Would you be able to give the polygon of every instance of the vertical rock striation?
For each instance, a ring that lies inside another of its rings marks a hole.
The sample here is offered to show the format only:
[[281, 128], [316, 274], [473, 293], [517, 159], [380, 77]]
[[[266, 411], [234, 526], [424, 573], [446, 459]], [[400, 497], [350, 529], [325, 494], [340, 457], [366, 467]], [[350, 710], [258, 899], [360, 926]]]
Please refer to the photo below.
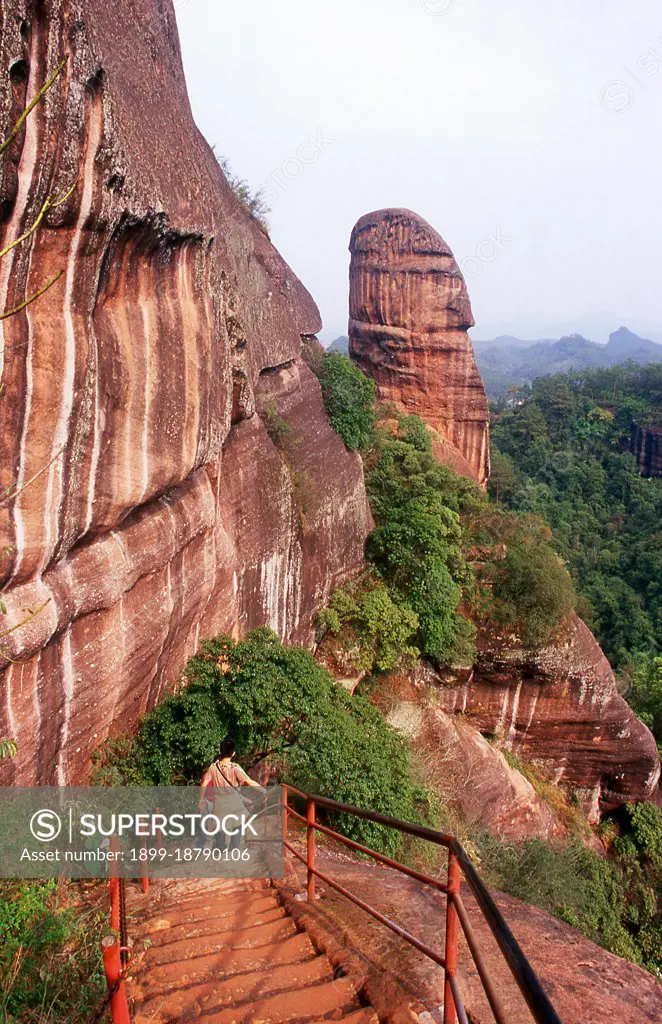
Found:
[[471, 671], [444, 680], [451, 683], [435, 690], [440, 707], [451, 715], [468, 716], [468, 721], [486, 735], [493, 736], [520, 758], [542, 763], [555, 780], [576, 790], [591, 820], [598, 821], [600, 813], [633, 801], [653, 799], [658, 791], [660, 761], [655, 739], [618, 692], [612, 669], [591, 631], [576, 615], [572, 617], [566, 636], [537, 651], [526, 651], [514, 637], [485, 629], [479, 631], [477, 661]]
[[[0, 169], [0, 243], [3, 247], [30, 227], [47, 197], [74, 187], [68, 200], [47, 213], [40, 230], [0, 261], [0, 309], [15, 308], [62, 270], [57, 284], [20, 314], [0, 323], [0, 582], [8, 609], [4, 629], [31, 619], [9, 636], [0, 681], [0, 734], [17, 738], [19, 756], [3, 769], [3, 779], [26, 784], [83, 780], [92, 750], [112, 731], [129, 726], [176, 681], [185, 662], [206, 635], [267, 624], [289, 641], [310, 642], [316, 607], [337, 583], [361, 566], [370, 520], [359, 457], [348, 452], [328, 425], [318, 384], [300, 361], [302, 339], [321, 327], [316, 305], [257, 224], [239, 204], [191, 117], [171, 0], [52, 0], [9, 0], [3, 5], [0, 46], [4, 71], [0, 93], [0, 130], [3, 136], [65, 56], [67, 67], [4, 155]], [[264, 395], [302, 437], [293, 457], [286, 461], [267, 432]]]
[[488, 404], [467, 331], [474, 323], [465, 282], [449, 247], [433, 228], [410, 210], [386, 209], [365, 215], [355, 226], [351, 236], [349, 355], [377, 382], [379, 397], [423, 418], [438, 436], [435, 455], [454, 469], [485, 486], [489, 473], [489, 427]]
[[631, 441], [630, 448], [637, 461], [641, 475], [649, 478], [662, 476], [662, 428], [643, 427], [633, 424], [631, 434]]

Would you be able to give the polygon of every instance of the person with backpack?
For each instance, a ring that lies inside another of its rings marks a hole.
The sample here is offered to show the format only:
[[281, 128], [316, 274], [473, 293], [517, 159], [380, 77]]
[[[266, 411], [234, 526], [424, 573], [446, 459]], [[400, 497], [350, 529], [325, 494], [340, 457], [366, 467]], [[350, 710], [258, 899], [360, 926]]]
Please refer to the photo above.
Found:
[[[249, 777], [245, 771], [233, 759], [236, 752], [236, 746], [234, 740], [228, 737], [221, 743], [218, 758], [209, 766], [202, 780], [199, 804], [200, 811], [206, 806], [208, 814], [214, 812], [216, 788], [220, 789], [226, 797], [228, 787], [237, 790], [242, 786], [248, 786], [262, 790], [261, 786]], [[217, 848], [225, 849], [227, 837], [230, 839], [230, 851], [239, 848], [241, 837], [240, 832], [228, 837], [220, 830], [215, 837], [213, 845]], [[237, 792], [237, 812], [240, 814], [246, 810]], [[224, 801], [224, 814], [228, 810], [226, 801]]]

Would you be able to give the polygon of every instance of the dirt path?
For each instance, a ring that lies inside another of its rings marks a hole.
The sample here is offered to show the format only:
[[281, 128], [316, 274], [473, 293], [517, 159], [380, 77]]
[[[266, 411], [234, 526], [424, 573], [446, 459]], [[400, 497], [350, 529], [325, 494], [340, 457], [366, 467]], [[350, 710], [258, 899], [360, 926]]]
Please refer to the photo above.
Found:
[[130, 928], [137, 950], [129, 985], [129, 997], [134, 1003], [136, 1024], [165, 1024], [169, 1022], [193, 1020], [208, 1024], [273, 1024], [284, 1022], [344, 1021], [348, 1024], [378, 1024], [373, 1010], [360, 1005], [355, 978], [335, 977], [333, 969], [326, 957], [317, 953], [306, 933], [300, 932], [281, 905], [274, 891], [261, 881], [215, 880], [171, 880], [153, 885], [147, 897], [133, 890], [129, 897]]

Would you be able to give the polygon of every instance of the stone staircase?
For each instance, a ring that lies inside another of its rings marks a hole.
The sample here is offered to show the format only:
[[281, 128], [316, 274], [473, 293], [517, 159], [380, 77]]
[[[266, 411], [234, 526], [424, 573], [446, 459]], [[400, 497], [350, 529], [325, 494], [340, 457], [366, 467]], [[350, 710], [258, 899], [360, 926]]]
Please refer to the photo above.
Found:
[[250, 880], [188, 880], [166, 880], [152, 885], [148, 896], [131, 891], [128, 902], [130, 919], [129, 930], [137, 950], [129, 980], [129, 1000], [133, 1000], [135, 1024], [169, 1024], [176, 1021], [198, 1021], [202, 1024], [276, 1024], [282, 1022], [313, 1024], [324, 1021], [342, 1021], [348, 1024], [379, 1024], [374, 1010], [360, 1003], [357, 980], [337, 975], [326, 957], [317, 953], [306, 933], [299, 931], [266, 882]]

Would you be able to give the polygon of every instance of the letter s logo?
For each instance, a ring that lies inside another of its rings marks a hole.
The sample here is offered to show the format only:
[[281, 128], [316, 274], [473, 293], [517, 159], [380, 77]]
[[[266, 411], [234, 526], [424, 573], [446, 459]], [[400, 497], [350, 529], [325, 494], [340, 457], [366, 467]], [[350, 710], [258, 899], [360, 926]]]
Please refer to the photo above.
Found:
[[58, 837], [61, 831], [62, 825], [61, 819], [56, 812], [46, 809], [42, 809], [34, 814], [30, 820], [30, 830], [34, 838], [42, 842], [49, 842]]

